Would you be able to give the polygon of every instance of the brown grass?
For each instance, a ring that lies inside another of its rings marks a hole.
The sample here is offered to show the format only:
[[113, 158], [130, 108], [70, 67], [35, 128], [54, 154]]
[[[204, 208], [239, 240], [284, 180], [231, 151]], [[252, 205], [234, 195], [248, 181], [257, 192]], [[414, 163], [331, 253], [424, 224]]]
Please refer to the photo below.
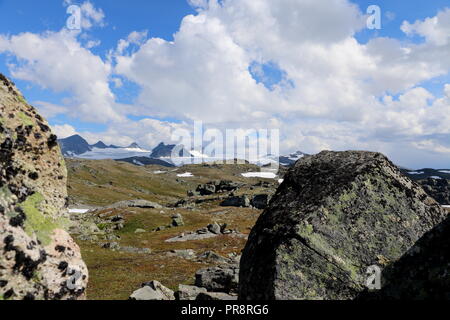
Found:
[[[198, 241], [168, 243], [164, 241], [183, 232], [194, 231], [205, 226], [211, 222], [228, 223], [230, 229], [237, 229], [244, 233], [248, 234], [259, 215], [260, 211], [250, 209], [230, 208], [227, 214], [217, 216], [210, 213], [218, 210], [207, 210], [191, 211], [184, 209], [174, 211], [165, 209], [163, 214], [158, 210], [135, 209], [131, 210], [116, 210], [110, 215], [123, 214], [126, 220], [125, 228], [117, 233], [121, 236], [120, 245], [152, 249], [152, 254], [134, 254], [117, 252], [101, 248], [98, 243], [78, 241], [82, 249], [83, 257], [88, 266], [90, 277], [88, 292], [88, 298], [95, 300], [106, 300], [127, 299], [133, 291], [140, 287], [140, 283], [152, 280], [157, 280], [175, 291], [179, 284], [193, 284], [196, 271], [211, 265], [201, 262], [188, 260], [166, 255], [170, 250], [193, 249], [198, 254], [211, 250], [224, 256], [233, 253], [240, 254], [245, 245], [246, 239], [224, 235], [219, 237]], [[185, 227], [173, 228], [159, 232], [150, 232], [139, 234], [133, 232], [138, 228], [152, 230], [158, 226], [170, 224], [171, 216], [176, 212], [182, 214], [186, 223]]]

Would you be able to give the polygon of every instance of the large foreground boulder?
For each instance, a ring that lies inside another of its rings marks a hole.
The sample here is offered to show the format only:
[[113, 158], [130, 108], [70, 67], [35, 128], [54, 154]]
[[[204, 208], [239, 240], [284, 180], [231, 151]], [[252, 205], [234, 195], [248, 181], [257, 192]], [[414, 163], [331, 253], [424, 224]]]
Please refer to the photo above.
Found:
[[[261, 216], [252, 231], [241, 259], [239, 291], [240, 299], [355, 299], [365, 288], [368, 268], [376, 266], [383, 269], [398, 261], [425, 233], [444, 220], [446, 212], [415, 183], [401, 174], [397, 167], [380, 153], [356, 152], [323, 152], [315, 156], [304, 157], [289, 171], [270, 204]], [[384, 287], [390, 283], [381, 283]]]
[[0, 74], [0, 299], [76, 299], [84, 297], [88, 279], [86, 266], [81, 258], [80, 249], [65, 230], [68, 226], [67, 209], [66, 167], [55, 137], [52, 133], [47, 123], [34, 108], [28, 105], [22, 95], [8, 79]]

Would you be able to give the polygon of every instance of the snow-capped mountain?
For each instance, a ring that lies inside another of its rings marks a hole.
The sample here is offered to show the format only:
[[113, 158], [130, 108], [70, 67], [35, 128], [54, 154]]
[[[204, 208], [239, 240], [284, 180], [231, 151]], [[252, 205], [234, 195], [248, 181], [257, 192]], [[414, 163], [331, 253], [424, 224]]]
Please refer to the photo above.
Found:
[[82, 154], [91, 151], [92, 148], [85, 139], [78, 135], [73, 135], [73, 136], [63, 139], [59, 139], [58, 142], [60, 146], [62, 152], [64, 156], [66, 156], [70, 157]]
[[90, 145], [85, 139], [78, 135], [75, 135], [64, 139], [59, 139], [58, 142], [61, 148], [63, 155], [67, 157], [72, 157], [95, 160], [106, 159], [118, 159], [148, 156], [151, 152], [142, 148], [136, 143], [132, 143], [129, 147], [121, 147], [113, 145], [107, 145], [101, 141], [97, 142], [96, 144]]
[[190, 157], [192, 156], [190, 152], [186, 150], [183, 146], [171, 145], [166, 145], [165, 143], [161, 142], [158, 146], [153, 149], [151, 154], [150, 157], [153, 158], [159, 159], [164, 158], [171, 158], [173, 150], [177, 147], [179, 148], [178, 155], [178, 156], [183, 157]]
[[445, 180], [450, 179], [450, 170], [448, 169], [436, 169], [426, 168], [418, 170], [412, 170], [400, 168], [403, 174], [407, 176], [411, 179], [416, 181], [419, 180], [429, 179], [440, 180]]
[[[127, 147], [121, 147], [113, 145], [107, 145], [101, 141], [91, 145], [79, 135], [75, 135], [67, 138], [58, 140], [64, 156], [78, 158], [94, 160], [100, 160], [109, 159], [118, 160], [138, 165], [144, 165], [155, 164], [167, 166], [178, 166], [186, 164], [198, 164], [225, 160], [209, 156], [198, 150], [188, 150], [182, 146], [173, 145], [169, 145], [162, 142], [151, 151], [141, 148], [137, 143], [133, 143]], [[284, 166], [291, 166], [298, 160], [307, 154], [298, 151], [286, 156], [280, 156], [268, 155], [249, 160], [249, 162], [263, 167], [279, 163]], [[178, 157], [171, 157], [175, 147]]]
[[279, 157], [279, 161], [280, 165], [287, 166], [291, 166], [295, 164], [298, 160], [308, 155], [300, 151], [298, 151], [291, 154], [286, 156], [281, 156]]

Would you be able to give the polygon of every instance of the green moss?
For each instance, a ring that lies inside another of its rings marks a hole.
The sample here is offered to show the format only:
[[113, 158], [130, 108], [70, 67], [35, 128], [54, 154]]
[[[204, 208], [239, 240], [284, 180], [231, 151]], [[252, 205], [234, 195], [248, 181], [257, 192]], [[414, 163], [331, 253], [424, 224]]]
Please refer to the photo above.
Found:
[[32, 281], [36, 283], [40, 283], [41, 282], [43, 277], [41, 275], [38, 271], [34, 271], [32, 278]]
[[28, 105], [28, 104], [23, 96], [19, 95], [17, 97], [18, 101], [24, 103], [22, 104]]
[[32, 236], [34, 233], [44, 246], [49, 244], [51, 240], [51, 236], [54, 229], [56, 229], [59, 225], [50, 217], [45, 216], [38, 208], [39, 206], [44, 200], [43, 196], [39, 193], [36, 193], [31, 196], [27, 198], [27, 200], [20, 205], [26, 216], [25, 225], [25, 230], [27, 234]]
[[61, 154], [61, 158], [60, 163], [61, 167], [64, 167], [62, 168], [66, 167], [66, 163], [64, 158]]
[[24, 126], [33, 126], [34, 124], [31, 118], [26, 115], [25, 113], [21, 112], [18, 113], [18, 118], [23, 122]]
[[104, 230], [109, 226], [112, 224], [103, 223], [99, 223], [101, 224], [97, 224], [97, 226], [100, 230]]

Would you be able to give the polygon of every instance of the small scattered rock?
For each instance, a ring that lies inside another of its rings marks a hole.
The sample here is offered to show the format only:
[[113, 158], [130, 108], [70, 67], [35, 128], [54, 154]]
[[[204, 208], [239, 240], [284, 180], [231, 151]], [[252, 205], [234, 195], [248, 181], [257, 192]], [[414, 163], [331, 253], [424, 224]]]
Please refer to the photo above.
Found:
[[250, 207], [251, 203], [249, 198], [247, 198], [249, 197], [245, 195], [243, 196], [231, 196], [223, 201], [220, 205], [224, 207]]
[[218, 235], [222, 233], [221, 231], [221, 227], [218, 223], [214, 223], [207, 226], [208, 231], [209, 231], [214, 234]]
[[172, 216], [172, 226], [175, 227], [179, 227], [184, 226], [184, 223], [183, 218], [181, 214], [176, 214]]
[[207, 293], [207, 289], [194, 286], [182, 285], [181, 283], [179, 286], [179, 290], [175, 293], [176, 299], [182, 301], [191, 301], [196, 300], [198, 295], [201, 293]]
[[196, 286], [205, 288], [209, 291], [214, 292], [223, 292], [228, 293], [233, 292], [237, 292], [239, 283], [239, 265], [225, 265], [217, 267], [202, 269], [197, 271], [195, 284]]
[[175, 296], [173, 291], [164, 286], [158, 281], [152, 281], [150, 282], [143, 283], [141, 288], [137, 290], [130, 296], [129, 300], [153, 301], [160, 301], [175, 300]]
[[151, 249], [147, 248], [141, 248], [131, 247], [125, 246], [127, 247], [121, 247], [120, 246], [119, 251], [128, 253], [143, 254], [149, 254], [151, 253]]
[[235, 301], [239, 300], [237, 295], [232, 295], [220, 292], [202, 292], [197, 295], [196, 301]]
[[137, 200], [131, 200], [121, 201], [113, 204], [105, 208], [111, 209], [126, 208], [134, 208], [155, 209], [162, 209], [163, 207], [157, 203], [145, 200], [141, 200], [139, 199]]
[[120, 245], [116, 242], [108, 242], [110, 243], [105, 243], [101, 245], [102, 248], [107, 249], [114, 250], [118, 250], [120, 249]]
[[262, 210], [266, 208], [270, 202], [271, 196], [267, 194], [260, 194], [254, 196], [251, 201], [251, 204], [254, 208]]

